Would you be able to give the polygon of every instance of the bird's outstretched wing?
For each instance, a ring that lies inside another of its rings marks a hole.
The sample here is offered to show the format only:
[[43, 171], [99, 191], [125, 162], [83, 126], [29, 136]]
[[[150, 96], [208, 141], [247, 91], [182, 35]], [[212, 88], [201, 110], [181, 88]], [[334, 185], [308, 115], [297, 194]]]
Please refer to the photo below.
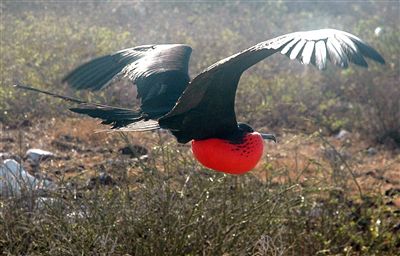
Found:
[[[62, 81], [68, 83], [72, 88], [79, 89], [99, 90], [107, 86], [121, 76], [127, 76], [137, 87], [138, 97], [141, 101], [140, 111], [146, 119], [155, 119], [167, 113], [171, 110], [189, 82], [188, 67], [191, 51], [190, 46], [179, 44], [171, 44], [167, 45], [148, 45], [125, 49], [112, 54], [103, 56], [92, 60], [78, 67], [64, 77]], [[78, 108], [74, 108], [75, 112], [89, 114], [90, 111], [91, 116], [101, 118], [110, 116], [108, 112], [104, 109], [98, 109], [98, 113], [92, 107], [88, 108], [82, 106]], [[122, 117], [126, 115], [119, 115]]]
[[241, 75], [248, 68], [265, 58], [275, 53], [279, 52], [287, 56], [291, 59], [297, 59], [304, 64], [311, 64], [320, 69], [325, 69], [328, 61], [342, 68], [347, 68], [349, 62], [362, 66], [368, 67], [365, 57], [384, 64], [384, 60], [379, 53], [356, 36], [342, 31], [330, 29], [317, 30], [291, 33], [260, 43], [241, 52], [224, 59], [210, 66], [191, 81], [173, 109], [159, 120], [160, 126], [171, 129], [177, 137], [185, 133], [185, 137], [181, 137], [181, 142], [187, 141], [191, 139], [199, 139], [213, 137], [218, 137], [222, 134], [226, 134], [231, 130], [235, 130], [237, 125], [234, 108], [234, 103], [237, 86]]

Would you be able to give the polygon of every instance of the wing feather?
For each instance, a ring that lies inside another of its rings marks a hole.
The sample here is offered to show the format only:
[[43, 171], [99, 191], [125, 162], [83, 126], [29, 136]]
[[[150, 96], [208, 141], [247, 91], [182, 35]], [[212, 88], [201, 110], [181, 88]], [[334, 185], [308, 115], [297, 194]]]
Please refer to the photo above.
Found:
[[129, 124], [123, 127], [116, 129], [118, 131], [122, 131], [129, 132], [134, 131], [138, 132], [147, 131], [156, 130], [160, 128], [158, 122], [155, 120], [140, 120], [140, 121], [132, 123]]
[[378, 62], [382, 64], [386, 63], [385, 62], [385, 60], [383, 58], [377, 51], [362, 40], [359, 38], [349, 33], [345, 32], [343, 32], [343, 36], [347, 36], [349, 38], [354, 42], [357, 47], [359, 54], [366, 57], [370, 59]]
[[321, 41], [317, 41], [315, 44], [315, 65], [316, 65], [318, 69], [322, 70], [326, 68], [327, 60], [327, 50], [325, 42], [322, 39]]
[[301, 39], [294, 47], [291, 51], [290, 54], [289, 58], [292, 60], [293, 60], [297, 58], [299, 54], [302, 50], [307, 41], [303, 39]]
[[348, 66], [348, 60], [347, 62], [348, 57], [346, 56], [342, 46], [340, 44], [334, 37], [330, 37], [327, 39], [327, 43], [328, 51], [330, 55], [332, 62], [336, 65], [343, 68], [347, 68]]
[[[301, 40], [301, 38], [299, 37], [294, 37], [296, 38], [292, 38], [292, 39], [281, 51], [281, 53], [285, 55], [289, 53], [292, 49], [292, 48], [295, 44]], [[275, 47], [278, 47], [274, 45], [274, 49], [276, 49]]]
[[122, 50], [111, 54], [96, 58], [79, 66], [64, 77], [62, 81], [68, 83], [71, 87], [79, 90], [87, 89], [96, 91], [105, 88], [117, 79], [124, 76], [131, 80], [137, 87], [138, 98], [142, 101], [139, 111], [128, 110], [116, 107], [100, 107], [96, 105], [92, 106], [86, 105], [71, 109], [72, 111], [93, 117], [102, 119], [104, 124], [109, 124], [118, 129], [129, 126], [129, 130], [149, 130], [157, 128], [154, 124], [158, 118], [169, 112], [174, 106], [189, 82], [188, 67], [191, 51], [190, 46], [179, 44], [169, 44], [165, 45], [146, 45]]
[[307, 41], [306, 45], [304, 47], [301, 61], [302, 61], [303, 64], [309, 64], [311, 61], [315, 46], [315, 41]]
[[152, 118], [158, 118], [171, 110], [189, 82], [188, 65], [191, 49], [188, 45], [174, 44], [169, 45], [146, 45], [122, 50], [112, 54], [96, 58], [78, 67], [67, 75], [62, 81], [68, 83], [71, 87], [79, 90], [83, 89], [98, 90], [105, 88], [118, 78], [124, 76], [128, 77], [137, 87], [138, 97], [141, 101], [141, 112]]
[[217, 62], [206, 69], [191, 81], [174, 107], [171, 111], [159, 119], [160, 126], [172, 130], [179, 140], [178, 134], [182, 135], [181, 143], [191, 139], [206, 138], [218, 136], [218, 131], [226, 129], [227, 131], [234, 130], [237, 125], [234, 109], [235, 94], [241, 74], [247, 69], [258, 62], [277, 52], [281, 53], [292, 59], [296, 58], [304, 64], [312, 64], [319, 69], [325, 69], [329, 60], [341, 68], [347, 68], [349, 62], [362, 66], [367, 66], [363, 56], [367, 57], [377, 62], [384, 63], [383, 58], [372, 48], [358, 38], [348, 33], [332, 29], [317, 30], [291, 33], [263, 42]]
[[368, 67], [368, 65], [363, 56], [358, 49], [354, 42], [348, 37], [342, 34], [337, 34], [335, 37], [339, 42], [345, 53], [348, 58], [349, 61], [363, 67]]
[[[98, 90], [102, 89], [107, 86], [109, 81], [102, 79], [105, 77], [110, 77], [112, 78], [120, 73], [128, 64], [136, 61], [145, 56], [145, 52], [137, 50], [137, 48], [128, 48], [109, 55], [101, 56], [79, 66], [65, 76], [61, 81], [68, 83], [72, 88], [80, 90], [83, 89]], [[99, 81], [104, 82], [99, 85]], [[153, 47], [152, 45], [147, 47]]]

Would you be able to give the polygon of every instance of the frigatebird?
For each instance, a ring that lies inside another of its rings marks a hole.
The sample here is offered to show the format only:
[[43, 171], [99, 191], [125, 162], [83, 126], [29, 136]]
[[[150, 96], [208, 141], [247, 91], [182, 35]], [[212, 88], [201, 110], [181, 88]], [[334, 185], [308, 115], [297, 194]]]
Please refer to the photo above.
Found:
[[196, 158], [206, 167], [226, 173], [241, 174], [253, 169], [263, 154], [263, 139], [276, 141], [274, 134], [261, 134], [255, 131], [247, 124], [237, 122], [234, 108], [237, 85], [243, 72], [260, 61], [279, 52], [304, 64], [311, 64], [322, 70], [326, 68], [328, 61], [341, 68], [347, 68], [350, 62], [363, 67], [368, 67], [365, 57], [384, 64], [384, 60], [378, 52], [359, 38], [349, 33], [333, 29], [314, 30], [290, 33], [257, 44], [243, 51], [221, 60], [210, 66], [191, 80], [188, 73], [189, 58], [192, 50], [190, 46], [182, 44], [145, 45], [126, 49], [94, 59], [78, 67], [64, 77], [63, 82], [78, 90], [86, 89], [95, 91], [105, 88], [121, 76], [128, 77], [137, 88], [137, 96], [141, 101], [140, 109], [135, 110], [88, 103], [69, 109], [74, 112], [101, 119], [103, 124], [109, 124], [114, 129], [125, 131], [147, 131], [161, 128], [170, 130], [180, 144], [192, 141], [192, 150]]

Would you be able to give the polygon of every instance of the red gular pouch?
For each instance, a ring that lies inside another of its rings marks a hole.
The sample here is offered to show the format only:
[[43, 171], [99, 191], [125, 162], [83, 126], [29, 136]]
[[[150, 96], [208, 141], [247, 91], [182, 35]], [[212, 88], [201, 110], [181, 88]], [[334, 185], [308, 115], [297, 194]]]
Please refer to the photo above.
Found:
[[247, 133], [243, 139], [243, 142], [239, 144], [234, 144], [230, 141], [216, 138], [201, 140], [192, 140], [192, 151], [197, 160], [206, 167], [217, 171], [232, 174], [243, 174], [253, 169], [259, 161], [263, 153], [263, 138], [257, 131], [252, 133]]

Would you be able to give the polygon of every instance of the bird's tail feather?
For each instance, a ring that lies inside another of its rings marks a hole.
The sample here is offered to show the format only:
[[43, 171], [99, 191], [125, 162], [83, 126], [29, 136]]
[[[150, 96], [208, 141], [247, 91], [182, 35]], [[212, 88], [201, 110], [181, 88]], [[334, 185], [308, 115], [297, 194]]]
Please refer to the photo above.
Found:
[[13, 87], [20, 89], [32, 91], [37, 92], [35, 93], [40, 93], [52, 96], [53, 97], [59, 98], [70, 102], [81, 104], [83, 104], [88, 103], [79, 99], [67, 96], [57, 94], [47, 91], [39, 89], [32, 87], [19, 84], [14, 84]]
[[15, 88], [27, 90], [48, 95], [65, 100], [71, 102], [80, 104], [78, 107], [70, 108], [71, 111], [76, 113], [89, 115], [90, 117], [97, 118], [101, 119], [103, 124], [111, 125], [111, 128], [125, 131], [141, 131], [154, 130], [159, 128], [157, 121], [153, 120], [147, 120], [145, 116], [143, 116], [141, 112], [137, 112], [130, 109], [110, 106], [101, 104], [94, 103], [90, 103], [79, 99], [58, 94], [24, 85], [16, 84], [18, 85], [14, 85]]
[[139, 112], [136, 112], [129, 109], [113, 107], [111, 106], [99, 106], [88, 104], [82, 104], [75, 108], [70, 108], [70, 110], [76, 113], [89, 115], [94, 118], [98, 118], [102, 120], [102, 124], [111, 125], [111, 128], [121, 131], [146, 131], [159, 129], [158, 121], [148, 119]]
[[88, 104], [82, 104], [74, 108], [70, 108], [71, 111], [77, 113], [81, 114], [85, 114], [89, 116], [94, 118], [98, 118], [102, 120], [102, 124], [112, 125], [112, 129], [120, 128], [132, 123], [138, 122], [144, 119], [140, 113], [127, 109], [120, 108], [108, 106], [100, 106]]

